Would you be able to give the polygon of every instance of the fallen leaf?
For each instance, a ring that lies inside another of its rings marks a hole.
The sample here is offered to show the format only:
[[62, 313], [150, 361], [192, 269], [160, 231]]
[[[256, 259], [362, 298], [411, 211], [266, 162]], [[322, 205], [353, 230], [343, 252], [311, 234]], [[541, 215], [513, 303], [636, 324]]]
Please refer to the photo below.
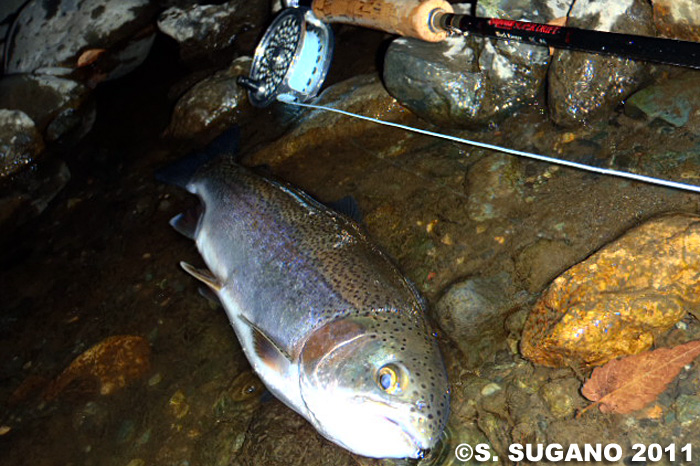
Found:
[[103, 54], [107, 52], [105, 49], [88, 49], [81, 54], [78, 59], [77, 66], [78, 68], [87, 66], [92, 64], [98, 60]]
[[679, 373], [683, 367], [693, 361], [700, 353], [700, 339], [671, 348], [663, 348], [630, 356], [609, 362], [603, 366], [595, 369], [590, 378], [584, 385], [582, 393], [585, 397], [595, 402], [579, 412], [579, 416], [594, 406], [599, 406], [600, 411], [605, 413], [609, 412], [621, 414], [625, 414], [641, 409], [654, 400], [665, 390], [667, 386]]

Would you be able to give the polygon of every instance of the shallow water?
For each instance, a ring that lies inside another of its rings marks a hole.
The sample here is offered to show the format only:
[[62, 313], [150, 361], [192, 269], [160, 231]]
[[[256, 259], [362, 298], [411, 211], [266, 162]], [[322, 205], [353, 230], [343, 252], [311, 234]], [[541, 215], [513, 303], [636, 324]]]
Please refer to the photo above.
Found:
[[[0, 381], [0, 444], [5, 464], [144, 465], [148, 464], [335, 465], [392, 464], [354, 457], [319, 437], [308, 424], [268, 394], [251, 372], [223, 312], [197, 294], [198, 285], [177, 267], [180, 260], [201, 264], [193, 244], [170, 229], [168, 219], [196, 202], [184, 192], [155, 183], [153, 171], [183, 154], [158, 140], [172, 106], [166, 91], [186, 71], [172, 67], [174, 52], [161, 43], [143, 69], [98, 91], [99, 118], [92, 136], [65, 156], [74, 178], [42, 217], [21, 229], [5, 248], [1, 278], [0, 352], [3, 358]], [[359, 201], [369, 233], [434, 305], [449, 284], [465, 277], [508, 274], [525, 293], [510, 320], [520, 320], [547, 281], [641, 221], [661, 212], [700, 210], [698, 195], [550, 166], [377, 126], [360, 138], [336, 138], [270, 167], [273, 173], [327, 202], [350, 194]], [[665, 394], [662, 419], [594, 415], [583, 419], [559, 418], [535, 409], [529, 397], [538, 392], [527, 384], [573, 381], [578, 376], [570, 371], [534, 368], [514, 352], [511, 338], [488, 350], [482, 366], [471, 366], [446, 334], [440, 336], [450, 373], [453, 397], [449, 444], [424, 464], [460, 464], [451, 452], [457, 443], [488, 442], [500, 452], [512, 441], [544, 441], [537, 432], [547, 431], [547, 441], [671, 443], [700, 443], [696, 421], [678, 422], [677, 392]], [[696, 182], [700, 171], [700, 139], [686, 130], [639, 122], [617, 114], [609, 124], [577, 131], [560, 130], [547, 122], [542, 107], [533, 107], [490, 131], [461, 133], [488, 142], [579, 160]], [[106, 373], [127, 377], [137, 358], [117, 344], [113, 354], [83, 367], [70, 366], [74, 359], [107, 338], [122, 335], [141, 336], [149, 343], [148, 368], [108, 395], [95, 375], [99, 364], [107, 363]], [[521, 261], [523, 250], [543, 239], [566, 245], [566, 257], [534, 262], [529, 270]], [[355, 70], [373, 70], [374, 60], [341, 53], [335, 66], [352, 63]], [[47, 400], [47, 385], [67, 369], [76, 379]], [[487, 383], [499, 383], [503, 395], [483, 395]], [[687, 321], [687, 333], [697, 333], [697, 322]], [[365, 39], [378, 48], [381, 42], [374, 36]]]

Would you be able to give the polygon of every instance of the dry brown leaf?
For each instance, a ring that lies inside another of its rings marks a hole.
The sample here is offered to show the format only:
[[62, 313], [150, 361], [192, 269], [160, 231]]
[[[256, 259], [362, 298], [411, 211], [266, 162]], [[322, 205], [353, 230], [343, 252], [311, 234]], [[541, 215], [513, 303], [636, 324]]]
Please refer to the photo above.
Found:
[[679, 373], [682, 368], [694, 360], [700, 353], [700, 339], [671, 348], [663, 348], [630, 356], [609, 362], [603, 366], [595, 369], [590, 378], [584, 385], [581, 393], [588, 399], [595, 402], [584, 409], [579, 415], [594, 406], [598, 405], [601, 412], [610, 412], [624, 414], [632, 412], [643, 408], [665, 390], [667, 386]]
[[78, 68], [87, 66], [97, 61], [103, 54], [108, 51], [105, 49], [88, 49], [83, 52], [79, 57], [77, 63]]

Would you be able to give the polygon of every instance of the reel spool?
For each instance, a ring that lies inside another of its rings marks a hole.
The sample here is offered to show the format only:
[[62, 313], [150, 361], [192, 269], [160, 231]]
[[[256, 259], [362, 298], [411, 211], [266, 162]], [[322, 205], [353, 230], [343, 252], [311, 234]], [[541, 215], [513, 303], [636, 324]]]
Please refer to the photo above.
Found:
[[332, 31], [329, 26], [316, 18], [311, 10], [306, 8], [287, 8], [281, 12], [268, 28], [255, 51], [249, 77], [239, 77], [238, 83], [247, 88], [250, 101], [255, 107], [265, 107], [279, 98], [301, 102], [305, 102], [315, 97], [324, 81], [330, 65], [333, 49]]

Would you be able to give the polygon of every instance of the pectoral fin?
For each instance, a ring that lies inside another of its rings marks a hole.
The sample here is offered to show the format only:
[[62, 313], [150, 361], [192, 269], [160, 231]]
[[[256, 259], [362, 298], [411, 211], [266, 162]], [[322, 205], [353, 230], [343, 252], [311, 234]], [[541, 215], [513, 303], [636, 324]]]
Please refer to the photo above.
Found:
[[218, 292], [223, 288], [223, 284], [209, 271], [205, 269], [198, 269], [191, 265], [183, 261], [184, 262], [180, 262], [181, 267], [190, 275], [204, 283], [213, 290]]
[[260, 329], [246, 318], [241, 316], [245, 323], [251, 328], [253, 343], [253, 350], [256, 356], [260, 361], [271, 369], [277, 372], [286, 372], [287, 368], [292, 363], [292, 358], [274, 342]]

